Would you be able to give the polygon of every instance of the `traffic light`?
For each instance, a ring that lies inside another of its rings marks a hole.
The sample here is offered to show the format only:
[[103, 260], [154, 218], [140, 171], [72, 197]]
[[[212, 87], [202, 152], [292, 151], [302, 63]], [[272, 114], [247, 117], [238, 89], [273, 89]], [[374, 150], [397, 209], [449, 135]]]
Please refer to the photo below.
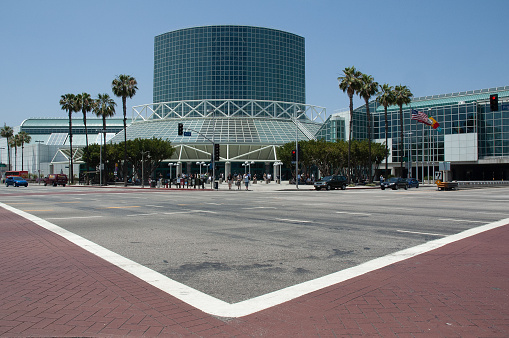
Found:
[[291, 154], [292, 156], [292, 161], [296, 161], [297, 151], [294, 149]]
[[220, 159], [220, 145], [218, 144], [214, 144], [214, 161], [219, 161]]
[[490, 97], [490, 110], [493, 111], [498, 111], [498, 94], [491, 94]]
[[298, 149], [298, 157], [301, 162], [303, 158], [302, 148], [300, 146]]
[[183, 135], [183, 125], [182, 123], [178, 123], [178, 135], [181, 136]]

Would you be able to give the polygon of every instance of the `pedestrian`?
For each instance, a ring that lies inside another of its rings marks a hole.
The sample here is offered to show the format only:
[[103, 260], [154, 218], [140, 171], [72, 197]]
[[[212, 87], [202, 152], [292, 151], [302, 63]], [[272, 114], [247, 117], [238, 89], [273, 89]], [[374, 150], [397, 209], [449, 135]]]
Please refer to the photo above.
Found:
[[249, 176], [246, 174], [245, 173], [244, 178], [245, 189], [246, 191], [248, 190], [249, 180]]
[[229, 173], [227, 177], [227, 179], [229, 190], [231, 190], [233, 182], [233, 177], [231, 173]]
[[383, 183], [384, 182], [384, 178], [383, 175], [380, 175], [380, 183]]
[[242, 175], [240, 174], [238, 175], [237, 176], [236, 184], [237, 186], [237, 190], [240, 190], [241, 188]]

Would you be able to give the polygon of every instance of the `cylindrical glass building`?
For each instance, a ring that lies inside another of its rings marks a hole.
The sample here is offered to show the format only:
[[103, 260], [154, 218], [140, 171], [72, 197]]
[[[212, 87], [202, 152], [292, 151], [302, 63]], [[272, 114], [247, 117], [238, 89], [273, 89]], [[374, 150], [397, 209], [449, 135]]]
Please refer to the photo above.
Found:
[[305, 103], [305, 45], [304, 38], [294, 34], [278, 30], [260, 27], [221, 25], [189, 28], [169, 32], [155, 37], [154, 52], [154, 80], [153, 103], [189, 100], [222, 100], [226, 99], [241, 100], [264, 100], [299, 103]]

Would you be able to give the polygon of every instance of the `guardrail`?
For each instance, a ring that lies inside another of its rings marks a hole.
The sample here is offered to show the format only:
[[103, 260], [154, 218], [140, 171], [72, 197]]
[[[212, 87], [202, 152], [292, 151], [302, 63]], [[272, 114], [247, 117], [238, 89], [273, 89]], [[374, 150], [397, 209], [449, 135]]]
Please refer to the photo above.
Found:
[[509, 186], [509, 181], [502, 181], [493, 180], [491, 181], [457, 181], [458, 185], [458, 187], [462, 188], [477, 187], [499, 186]]

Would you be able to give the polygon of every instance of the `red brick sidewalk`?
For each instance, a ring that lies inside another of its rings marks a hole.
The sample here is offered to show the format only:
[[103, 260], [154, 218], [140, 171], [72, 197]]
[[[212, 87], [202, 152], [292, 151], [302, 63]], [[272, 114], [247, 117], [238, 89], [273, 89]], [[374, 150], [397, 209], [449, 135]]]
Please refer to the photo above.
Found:
[[274, 336], [376, 336], [509, 337], [509, 226], [497, 228], [316, 292], [275, 307], [242, 318], [220, 320], [198, 310], [163, 292], [52, 233], [0, 207], [0, 336], [10, 337], [41, 336], [90, 336], [101, 337], [124, 336], [219, 336], [223, 337]]

